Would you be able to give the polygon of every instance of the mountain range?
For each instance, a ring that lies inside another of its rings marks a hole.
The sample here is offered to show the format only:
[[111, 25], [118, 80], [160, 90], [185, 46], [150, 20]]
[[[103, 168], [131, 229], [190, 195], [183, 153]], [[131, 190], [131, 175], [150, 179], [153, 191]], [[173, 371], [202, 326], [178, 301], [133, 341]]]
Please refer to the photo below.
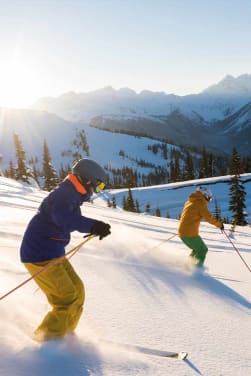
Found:
[[[42, 98], [29, 109], [0, 109], [0, 153], [3, 157], [3, 168], [7, 167], [10, 160], [15, 160], [15, 149], [13, 143], [13, 132], [18, 133], [22, 142], [28, 158], [36, 156], [41, 164], [42, 156], [42, 145], [45, 138], [50, 149], [53, 165], [58, 169], [62, 163], [72, 163], [71, 158], [62, 157], [62, 152], [68, 150], [78, 130], [84, 129], [90, 149], [90, 157], [97, 159], [104, 166], [107, 162], [114, 168], [121, 168], [126, 165], [132, 168], [141, 169], [135, 161], [143, 159], [150, 165], [161, 166], [166, 166], [166, 162], [159, 151], [156, 156], [147, 148], [158, 140], [166, 140], [173, 145], [191, 145], [205, 148], [217, 153], [222, 152], [230, 154], [234, 145], [240, 154], [250, 156], [251, 128], [251, 75], [246, 74], [238, 77], [227, 76], [217, 84], [205, 89], [202, 93], [180, 97], [170, 94], [143, 91], [138, 94], [134, 91], [127, 88], [116, 90], [110, 87], [87, 93], [67, 93], [57, 98]], [[141, 172], [151, 172], [151, 168], [144, 168]]]
[[236, 78], [227, 74], [220, 82], [209, 87], [197, 94], [181, 96], [159, 92], [153, 92], [145, 90], [139, 93], [127, 88], [116, 90], [111, 87], [106, 87], [102, 89], [86, 93], [80, 93], [68, 92], [56, 98], [49, 97], [41, 98], [31, 108], [53, 113], [66, 120], [76, 122], [87, 123], [97, 128], [129, 133], [146, 135], [153, 138], [169, 140], [176, 144], [191, 145], [200, 147], [204, 146], [212, 150], [231, 150], [235, 146], [242, 155], [250, 155], [251, 130], [251, 74], [244, 74]]

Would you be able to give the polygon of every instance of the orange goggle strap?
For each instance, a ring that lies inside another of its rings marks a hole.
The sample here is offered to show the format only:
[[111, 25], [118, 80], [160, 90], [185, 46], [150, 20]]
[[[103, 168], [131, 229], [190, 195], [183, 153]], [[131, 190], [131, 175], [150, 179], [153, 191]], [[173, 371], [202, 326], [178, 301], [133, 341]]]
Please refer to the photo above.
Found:
[[74, 174], [69, 174], [65, 179], [65, 180], [69, 180], [74, 186], [78, 192], [82, 194], [86, 194], [88, 193], [84, 186], [82, 185]]

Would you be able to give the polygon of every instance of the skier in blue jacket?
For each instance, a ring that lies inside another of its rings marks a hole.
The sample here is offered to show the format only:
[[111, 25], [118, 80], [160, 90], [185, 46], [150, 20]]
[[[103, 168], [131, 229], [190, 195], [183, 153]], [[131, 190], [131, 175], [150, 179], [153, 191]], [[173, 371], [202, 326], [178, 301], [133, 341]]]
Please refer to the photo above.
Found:
[[[73, 166], [72, 171], [61, 184], [46, 197], [41, 204], [36, 215], [30, 221], [24, 235], [21, 246], [21, 260], [32, 276], [38, 272], [53, 260], [65, 256], [65, 246], [70, 242], [70, 232], [77, 231], [97, 235], [100, 240], [110, 234], [110, 225], [81, 215], [80, 207], [84, 202], [88, 201], [94, 192], [99, 192], [105, 187], [106, 177], [105, 170], [94, 161], [86, 158], [80, 160]], [[82, 312], [85, 296], [84, 285], [66, 257], [61, 262], [52, 266], [34, 278], [38, 285], [45, 294], [52, 308], [35, 331], [33, 337], [36, 341], [44, 341], [57, 338], [61, 338], [66, 334], [75, 330]]]

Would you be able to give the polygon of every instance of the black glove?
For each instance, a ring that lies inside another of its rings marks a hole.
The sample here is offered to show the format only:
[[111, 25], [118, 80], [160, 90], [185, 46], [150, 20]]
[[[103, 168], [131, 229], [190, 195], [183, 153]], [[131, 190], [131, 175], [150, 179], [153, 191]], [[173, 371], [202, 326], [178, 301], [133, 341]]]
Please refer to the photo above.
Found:
[[223, 222], [220, 228], [220, 229], [223, 233], [224, 229], [224, 225]]
[[99, 236], [99, 240], [103, 240], [102, 239], [112, 233], [110, 231], [111, 226], [108, 224], [101, 221], [96, 221], [92, 227], [91, 230], [91, 234]]

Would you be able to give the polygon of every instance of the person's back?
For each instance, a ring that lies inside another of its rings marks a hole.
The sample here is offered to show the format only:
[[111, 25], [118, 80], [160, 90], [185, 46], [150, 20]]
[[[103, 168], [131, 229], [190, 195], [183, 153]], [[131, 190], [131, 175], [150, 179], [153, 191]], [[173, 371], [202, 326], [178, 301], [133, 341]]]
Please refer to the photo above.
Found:
[[88, 233], [95, 222], [94, 220], [81, 216], [80, 207], [84, 201], [88, 200], [91, 196], [86, 191], [78, 192], [69, 179], [66, 179], [44, 199], [39, 208], [37, 213], [30, 222], [25, 232], [21, 246], [21, 262], [40, 262], [52, 259], [57, 257], [61, 257], [65, 252], [64, 248], [70, 242], [70, 233], [75, 230]]
[[178, 231], [179, 236], [197, 236], [199, 232], [199, 228], [200, 222], [203, 218], [202, 214], [205, 210], [207, 203], [203, 195], [198, 191], [191, 193], [188, 199], [184, 206], [181, 216]]
[[200, 187], [189, 196], [188, 200], [185, 204], [181, 216], [178, 230], [178, 234], [183, 242], [189, 247], [192, 251], [190, 255], [193, 259], [195, 264], [198, 266], [203, 266], [208, 250], [208, 248], [199, 235], [199, 229], [200, 223], [203, 218], [208, 222], [213, 225], [220, 228], [224, 228], [222, 222], [217, 219], [216, 217], [212, 216], [207, 207], [209, 201], [211, 200], [212, 196], [211, 192], [204, 187]]

